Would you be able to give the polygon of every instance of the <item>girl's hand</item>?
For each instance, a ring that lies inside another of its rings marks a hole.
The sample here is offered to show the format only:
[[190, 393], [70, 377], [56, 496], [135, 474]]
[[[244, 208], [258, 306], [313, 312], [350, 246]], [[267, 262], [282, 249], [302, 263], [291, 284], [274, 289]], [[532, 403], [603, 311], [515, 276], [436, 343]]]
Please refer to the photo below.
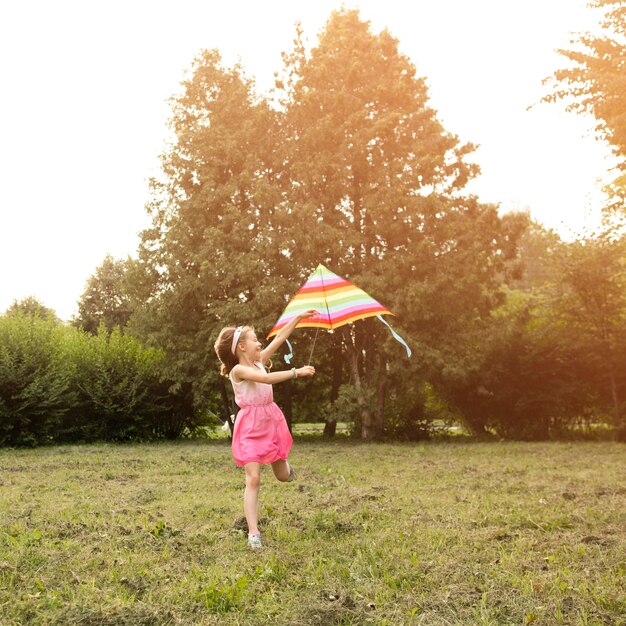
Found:
[[299, 319], [312, 318], [318, 315], [319, 312], [315, 309], [311, 309], [302, 312], [297, 315], [298, 320]]
[[[301, 319], [316, 317], [320, 313], [315, 309], [309, 309], [296, 315], [278, 332], [270, 344], [264, 349], [261, 352], [260, 358], [261, 362], [266, 363], [271, 357], [277, 349], [291, 334]], [[305, 374], [309, 376], [313, 374]]]
[[296, 372], [297, 377], [310, 377], [314, 376], [315, 372], [315, 368], [312, 366], [308, 365], [297, 369]]

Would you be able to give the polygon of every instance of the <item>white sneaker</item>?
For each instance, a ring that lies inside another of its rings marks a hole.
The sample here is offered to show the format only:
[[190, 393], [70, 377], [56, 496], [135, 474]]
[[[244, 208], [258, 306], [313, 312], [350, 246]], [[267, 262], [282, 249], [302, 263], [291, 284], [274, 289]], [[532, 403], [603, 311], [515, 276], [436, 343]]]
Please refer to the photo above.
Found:
[[289, 476], [286, 481], [287, 482], [291, 482], [295, 480], [296, 476], [294, 468], [289, 463], [290, 472]]
[[253, 535], [248, 535], [248, 543], [249, 547], [256, 550], [257, 549], [261, 549], [262, 547], [261, 535], [259, 534], [251, 534]]

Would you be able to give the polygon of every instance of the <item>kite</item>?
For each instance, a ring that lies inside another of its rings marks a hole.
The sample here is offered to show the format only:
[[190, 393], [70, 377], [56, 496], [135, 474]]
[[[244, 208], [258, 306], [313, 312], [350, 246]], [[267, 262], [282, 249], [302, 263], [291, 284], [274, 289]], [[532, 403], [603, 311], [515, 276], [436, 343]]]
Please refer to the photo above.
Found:
[[[352, 322], [375, 316], [389, 328], [394, 338], [406, 348], [408, 358], [412, 353], [408, 345], [391, 327], [381, 315], [393, 315], [393, 313], [362, 290], [343, 278], [335, 274], [320, 263], [291, 300], [268, 335], [268, 339], [278, 333], [297, 313], [313, 308], [318, 311], [318, 316], [302, 319], [295, 328], [309, 327], [331, 330]], [[291, 359], [292, 353], [284, 358], [288, 363]]]

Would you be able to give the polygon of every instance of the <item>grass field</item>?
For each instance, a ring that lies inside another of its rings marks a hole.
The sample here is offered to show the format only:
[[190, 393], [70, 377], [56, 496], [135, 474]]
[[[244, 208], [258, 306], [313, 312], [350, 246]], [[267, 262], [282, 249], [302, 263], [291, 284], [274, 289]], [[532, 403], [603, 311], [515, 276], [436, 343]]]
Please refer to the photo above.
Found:
[[626, 624], [626, 446], [612, 443], [447, 443], [362, 445], [342, 439], [332, 442], [308, 438], [296, 441], [291, 459], [299, 474], [296, 483], [280, 484], [266, 471], [261, 494], [261, 513], [265, 547], [258, 554], [247, 549], [241, 516], [243, 473], [232, 464], [227, 440], [192, 441], [151, 445], [100, 445], [0, 451], [0, 622], [3, 626], [21, 624], [146, 625], [185, 624], [299, 625], [368, 624], [516, 624]]

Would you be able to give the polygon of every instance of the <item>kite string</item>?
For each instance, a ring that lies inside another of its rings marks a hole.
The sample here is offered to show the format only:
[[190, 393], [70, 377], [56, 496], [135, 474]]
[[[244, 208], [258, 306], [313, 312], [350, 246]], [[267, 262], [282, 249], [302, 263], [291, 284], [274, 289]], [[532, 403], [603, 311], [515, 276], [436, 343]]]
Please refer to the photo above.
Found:
[[[323, 299], [321, 300], [321, 304], [326, 306], [326, 310], [328, 315], [329, 322], [330, 320], [330, 312], [328, 307], [328, 303], [326, 299], [325, 288], [322, 270], [319, 267], [320, 275], [320, 280], [322, 284], [322, 291], [324, 295]], [[316, 331], [309, 358], [308, 365], [310, 365], [312, 358], [313, 353], [319, 331], [320, 327], [319, 325], [316, 327]]]
[[312, 358], [313, 353], [316, 341], [320, 326], [317, 326], [316, 331], [309, 358], [307, 365], [310, 365]]

